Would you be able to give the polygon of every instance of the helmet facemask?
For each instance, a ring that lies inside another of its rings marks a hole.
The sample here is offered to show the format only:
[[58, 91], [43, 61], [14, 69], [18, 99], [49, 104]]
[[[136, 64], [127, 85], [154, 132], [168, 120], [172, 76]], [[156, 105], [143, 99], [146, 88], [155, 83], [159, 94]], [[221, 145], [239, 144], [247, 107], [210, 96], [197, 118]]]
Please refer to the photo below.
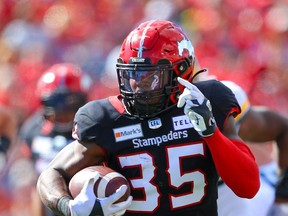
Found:
[[73, 123], [74, 116], [78, 109], [86, 103], [87, 99], [87, 95], [81, 92], [73, 92], [65, 91], [57, 89], [51, 94], [46, 96], [42, 96], [41, 100], [44, 110], [44, 117], [48, 120], [54, 123], [54, 128], [56, 131], [63, 132], [71, 131]]
[[47, 115], [49, 115], [49, 113], [60, 113], [71, 112], [76, 113], [77, 110], [86, 103], [87, 99], [87, 97], [84, 93], [78, 92], [62, 92], [56, 91], [52, 94], [47, 96], [43, 96], [41, 99], [41, 102], [45, 110]]
[[159, 60], [156, 65], [152, 65], [150, 60], [147, 58], [131, 58], [128, 64], [123, 64], [121, 58], [119, 58], [117, 66], [117, 72], [119, 84], [120, 91], [124, 99], [124, 103], [127, 110], [131, 115], [140, 118], [149, 118], [153, 117], [169, 107], [171, 104], [169, 97], [173, 92], [172, 89], [177, 89], [175, 85], [175, 78], [173, 70], [173, 66], [168, 60], [164, 59]]

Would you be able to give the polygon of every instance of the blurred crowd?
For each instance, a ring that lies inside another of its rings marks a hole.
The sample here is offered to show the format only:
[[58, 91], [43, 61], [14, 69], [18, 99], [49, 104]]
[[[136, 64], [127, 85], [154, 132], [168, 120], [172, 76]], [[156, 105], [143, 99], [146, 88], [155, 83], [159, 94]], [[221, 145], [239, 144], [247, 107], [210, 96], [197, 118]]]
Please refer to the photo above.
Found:
[[[68, 62], [76, 64], [92, 77], [94, 86], [89, 94], [89, 99], [95, 99], [118, 93], [116, 78], [115, 64], [119, 47], [126, 35], [141, 21], [151, 19], [168, 19], [181, 25], [193, 42], [201, 67], [208, 68], [210, 74], [214, 75], [219, 79], [225, 79], [233, 81], [243, 87], [247, 92], [252, 103], [265, 105], [282, 113], [288, 114], [288, 18], [288, 0], [135, 0], [87, 0], [83, 1], [67, 0], [1, 0], [0, 8], [0, 103], [8, 107], [15, 115], [19, 127], [39, 106], [39, 99], [35, 91], [38, 79], [45, 70], [55, 63]], [[12, 203], [0, 202], [0, 216], [19, 215], [30, 215], [28, 198], [30, 184], [33, 177], [33, 167], [22, 155], [29, 157], [29, 151], [21, 148], [21, 157], [14, 156], [8, 167], [1, 175], [1, 183], [8, 186], [3, 188], [5, 200], [12, 199]]]

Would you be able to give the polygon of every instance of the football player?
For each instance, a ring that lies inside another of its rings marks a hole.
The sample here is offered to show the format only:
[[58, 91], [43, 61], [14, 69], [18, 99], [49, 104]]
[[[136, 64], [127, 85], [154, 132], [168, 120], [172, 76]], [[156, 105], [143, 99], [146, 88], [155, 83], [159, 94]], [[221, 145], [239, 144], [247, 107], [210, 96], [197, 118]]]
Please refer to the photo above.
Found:
[[[150, 20], [142, 23], [127, 36], [122, 45], [117, 65], [117, 72], [119, 84], [120, 95], [93, 101], [80, 108], [75, 116], [74, 123], [73, 136], [76, 140], [64, 148], [41, 174], [38, 180], [37, 187], [43, 203], [53, 211], [61, 215], [163, 215], [167, 216], [186, 215], [217, 216], [217, 184], [219, 176], [239, 197], [250, 198], [254, 197], [259, 188], [259, 173], [257, 165], [253, 156], [246, 144], [240, 139], [236, 131], [234, 119], [240, 112], [240, 108], [232, 91], [220, 82], [213, 80], [192, 84], [195, 57], [193, 45], [181, 28], [173, 23], [165, 20]], [[74, 174], [85, 167], [103, 163], [126, 176], [131, 186], [131, 196], [125, 201], [114, 204], [127, 190], [127, 186], [122, 186], [111, 196], [104, 198], [97, 198], [93, 192], [93, 186], [98, 177], [97, 173], [93, 176], [87, 176], [87, 181], [81, 192], [74, 199], [70, 196], [67, 186], [69, 181]]]
[[[76, 111], [87, 102], [89, 86], [91, 85], [91, 79], [76, 65], [68, 63], [60, 63], [52, 66], [43, 73], [38, 82], [38, 85], [36, 91], [41, 102], [41, 108], [26, 120], [20, 130], [20, 139], [30, 148], [32, 155], [32, 160], [36, 171], [37, 177], [48, 164], [61, 149], [73, 140], [71, 132], [73, 125], [73, 121]], [[33, 215], [49, 215], [51, 214], [42, 204], [37, 193], [33, 189], [32, 196], [32, 205]]]

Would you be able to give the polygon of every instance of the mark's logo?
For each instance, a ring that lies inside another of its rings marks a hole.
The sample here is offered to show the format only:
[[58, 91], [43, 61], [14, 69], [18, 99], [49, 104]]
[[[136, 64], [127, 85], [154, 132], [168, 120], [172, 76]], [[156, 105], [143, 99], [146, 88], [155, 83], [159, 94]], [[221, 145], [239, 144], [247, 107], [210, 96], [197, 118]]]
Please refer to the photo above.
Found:
[[142, 131], [141, 124], [137, 124], [135, 125], [134, 125], [123, 127], [113, 129], [115, 138], [115, 141], [118, 142], [135, 138], [142, 137], [143, 137], [143, 133]]

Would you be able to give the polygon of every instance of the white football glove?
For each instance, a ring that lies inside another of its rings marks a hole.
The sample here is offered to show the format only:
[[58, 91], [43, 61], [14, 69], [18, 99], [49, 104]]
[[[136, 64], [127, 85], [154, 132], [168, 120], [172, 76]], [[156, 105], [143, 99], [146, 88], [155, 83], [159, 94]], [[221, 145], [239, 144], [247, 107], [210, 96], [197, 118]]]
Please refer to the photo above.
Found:
[[69, 205], [71, 216], [89, 216], [87, 215], [96, 216], [119, 216], [125, 213], [127, 208], [131, 205], [132, 201], [132, 195], [125, 201], [113, 204], [116, 201], [124, 195], [127, 189], [127, 185], [122, 185], [116, 192], [108, 197], [104, 198], [97, 198], [94, 193], [94, 185], [96, 181], [97, 181], [99, 177], [99, 173], [95, 173], [97, 174], [91, 176], [85, 183], [80, 193], [74, 199], [69, 201]]
[[177, 78], [178, 82], [184, 86], [185, 86], [185, 88], [183, 92], [179, 97], [177, 105], [178, 109], [179, 108], [183, 107], [185, 103], [184, 111], [185, 115], [190, 119], [192, 124], [193, 124], [194, 128], [201, 136], [206, 137], [211, 136], [215, 131], [216, 127], [216, 123], [212, 112], [212, 108], [210, 102], [202, 93], [197, 87], [188, 81], [179, 77]]

